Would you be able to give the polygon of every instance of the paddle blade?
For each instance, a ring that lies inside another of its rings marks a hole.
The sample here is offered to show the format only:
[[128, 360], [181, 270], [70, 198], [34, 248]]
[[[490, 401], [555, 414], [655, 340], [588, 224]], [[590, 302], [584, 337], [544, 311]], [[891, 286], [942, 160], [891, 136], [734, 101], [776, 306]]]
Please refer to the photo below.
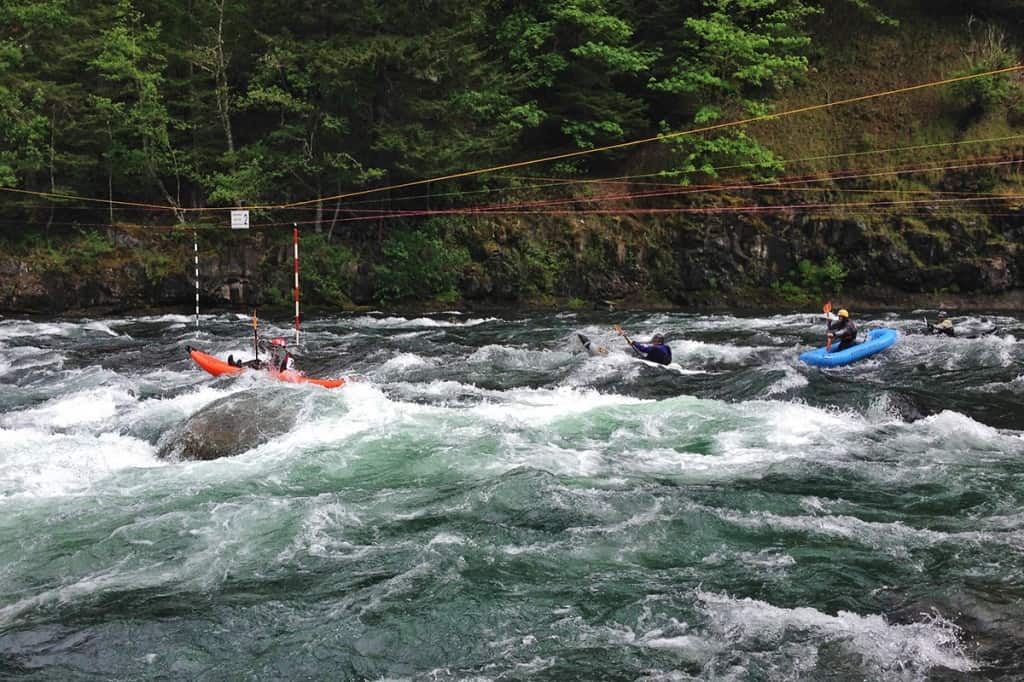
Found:
[[822, 309], [826, 316], [830, 313], [832, 309], [832, 305], [831, 301], [829, 301], [824, 304]]
[[614, 330], [621, 335], [625, 336], [625, 333], [622, 328], [619, 324], [614, 324], [613, 327]]

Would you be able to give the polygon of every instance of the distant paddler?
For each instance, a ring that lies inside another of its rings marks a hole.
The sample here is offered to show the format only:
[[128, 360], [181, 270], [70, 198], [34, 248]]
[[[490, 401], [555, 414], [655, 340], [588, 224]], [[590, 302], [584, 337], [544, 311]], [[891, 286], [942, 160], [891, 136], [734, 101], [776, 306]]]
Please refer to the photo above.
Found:
[[631, 349], [643, 357], [643, 359], [662, 365], [669, 365], [672, 361], [672, 355], [670, 347], [666, 345], [664, 336], [660, 333], [654, 333], [649, 344], [644, 344], [631, 340], [629, 336], [624, 332], [620, 325], [616, 324], [614, 328], [627, 342]]
[[955, 331], [953, 323], [945, 311], [940, 311], [937, 316], [937, 322], [933, 324], [925, 320], [927, 328], [929, 334], [944, 334], [950, 337], [955, 337]]

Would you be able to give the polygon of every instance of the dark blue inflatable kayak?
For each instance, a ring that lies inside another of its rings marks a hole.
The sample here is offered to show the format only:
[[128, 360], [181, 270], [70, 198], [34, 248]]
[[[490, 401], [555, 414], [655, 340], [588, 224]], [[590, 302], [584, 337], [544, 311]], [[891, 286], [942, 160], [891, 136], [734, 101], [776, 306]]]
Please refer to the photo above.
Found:
[[833, 367], [845, 365], [875, 354], [892, 346], [897, 340], [899, 334], [896, 330], [885, 328], [871, 330], [868, 334], [866, 340], [843, 351], [829, 353], [823, 348], [802, 353], [799, 358], [807, 364], [822, 367]]

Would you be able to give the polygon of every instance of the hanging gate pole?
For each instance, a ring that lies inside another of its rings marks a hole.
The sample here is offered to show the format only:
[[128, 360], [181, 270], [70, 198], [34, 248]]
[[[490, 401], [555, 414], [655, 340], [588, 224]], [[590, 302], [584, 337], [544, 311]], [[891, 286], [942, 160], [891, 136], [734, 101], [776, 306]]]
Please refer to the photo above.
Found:
[[300, 299], [299, 276], [299, 231], [296, 224], [293, 230], [294, 254], [294, 290], [295, 312], [294, 324], [295, 328], [295, 342], [297, 346], [299, 342], [300, 314]]

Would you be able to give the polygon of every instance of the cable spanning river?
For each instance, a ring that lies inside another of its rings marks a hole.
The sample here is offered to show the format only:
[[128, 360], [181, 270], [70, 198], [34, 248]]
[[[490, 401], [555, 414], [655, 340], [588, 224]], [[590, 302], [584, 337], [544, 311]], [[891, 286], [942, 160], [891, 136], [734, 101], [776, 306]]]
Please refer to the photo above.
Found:
[[[894, 348], [848, 367], [825, 371], [800, 365], [797, 354], [822, 343], [823, 323], [809, 315], [676, 314], [495, 316], [443, 313], [415, 318], [370, 313], [308, 322], [296, 359], [309, 375], [360, 377], [338, 390], [279, 383], [257, 374], [213, 379], [190, 362], [185, 347], [249, 358], [252, 329], [244, 315], [203, 316], [199, 332], [186, 316], [0, 322], [0, 676], [5, 679], [772, 680], [1010, 680], [1024, 677], [1024, 365], [1024, 323], [1001, 315], [957, 318], [961, 338], [923, 336], [920, 312], [859, 318], [862, 329], [886, 325], [904, 333]], [[241, 454], [206, 462], [158, 457], [193, 415], [215, 404], [240, 405], [234, 421], [269, 430], [284, 405], [295, 413], [288, 425]], [[667, 335], [678, 368], [653, 367], [635, 360], [610, 326], [615, 321], [641, 341], [657, 330]], [[611, 350], [606, 357], [583, 353], [576, 332]], [[288, 334], [285, 324], [262, 323], [265, 335]]]

